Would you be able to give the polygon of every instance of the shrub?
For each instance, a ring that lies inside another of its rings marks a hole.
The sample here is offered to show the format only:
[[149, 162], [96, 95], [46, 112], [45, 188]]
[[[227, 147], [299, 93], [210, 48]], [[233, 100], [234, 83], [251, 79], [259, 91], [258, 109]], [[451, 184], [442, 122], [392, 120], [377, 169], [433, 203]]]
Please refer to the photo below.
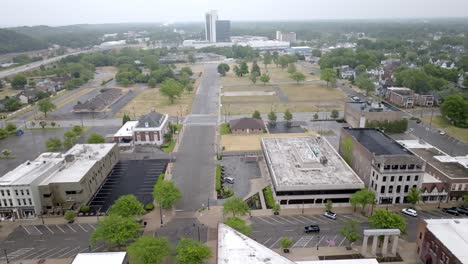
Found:
[[222, 187], [221, 190], [221, 197], [225, 199], [226, 198], [228, 198], [234, 195], [234, 191], [227, 187]]
[[6, 129], [8, 133], [13, 133], [17, 130], [17, 126], [16, 125], [12, 123], [9, 123], [7, 124], [5, 129]]
[[149, 203], [145, 205], [144, 209], [147, 211], [152, 211], [154, 208], [154, 204], [153, 203]]
[[408, 121], [407, 119], [403, 119], [401, 120], [393, 121], [389, 122], [388, 120], [382, 121], [374, 121], [368, 122], [366, 123], [366, 127], [371, 128], [378, 128], [382, 130], [386, 133], [392, 134], [399, 133], [404, 133], [407, 129], [408, 125]]
[[80, 212], [85, 213], [89, 213], [91, 210], [91, 208], [87, 205], [85, 205], [80, 208]]
[[272, 211], [275, 212], [279, 212], [281, 209], [280, 204], [277, 203], [276, 202], [272, 208]]
[[280, 241], [281, 248], [286, 249], [291, 247], [292, 245], [292, 240], [286, 237], [283, 237]]
[[64, 216], [65, 220], [69, 221], [69, 222], [74, 220], [75, 216], [75, 212], [71, 210], [67, 210], [69, 211], [66, 211]]
[[221, 183], [221, 174], [222, 170], [221, 165], [217, 165], [216, 170], [216, 191], [219, 192], [221, 191], [222, 184]]
[[267, 208], [271, 209], [272, 208], [275, 206], [275, 202], [272, 191], [270, 185], [263, 190], [263, 191]]

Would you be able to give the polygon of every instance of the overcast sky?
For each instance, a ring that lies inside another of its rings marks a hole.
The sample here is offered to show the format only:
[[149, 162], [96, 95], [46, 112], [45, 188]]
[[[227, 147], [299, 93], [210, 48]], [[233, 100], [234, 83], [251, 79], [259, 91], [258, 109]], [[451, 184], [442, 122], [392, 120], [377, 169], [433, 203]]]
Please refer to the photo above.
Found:
[[0, 20], [0, 26], [37, 25], [63, 25], [83, 23], [93, 24], [98, 23], [143, 22], [184, 22], [203, 21], [203, 14], [210, 9], [218, 10], [220, 19], [228, 19], [237, 21], [270, 20], [293, 20], [336, 19], [357, 18], [362, 19], [375, 18], [468, 17], [468, 0], [0, 0], [1, 13]]

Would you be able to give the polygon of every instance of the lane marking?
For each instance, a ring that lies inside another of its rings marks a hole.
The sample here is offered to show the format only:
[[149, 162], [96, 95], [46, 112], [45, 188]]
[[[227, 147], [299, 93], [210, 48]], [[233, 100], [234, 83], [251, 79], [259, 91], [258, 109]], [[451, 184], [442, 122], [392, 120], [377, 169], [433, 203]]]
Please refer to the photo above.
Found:
[[92, 229], [96, 230], [96, 229], [93, 225], [89, 224], [88, 224]]
[[281, 236], [280, 238], [277, 238], [279, 239], [275, 241], [269, 248], [273, 248], [273, 246], [279, 242], [282, 238]]
[[60, 227], [61, 226], [56, 225], [55, 224], [56, 227], [64, 233], [66, 232]]
[[42, 256], [46, 255], [46, 254], [55, 250], [57, 249], [55, 248], [48, 250], [47, 251], [42, 253], [42, 254], [36, 256], [32, 259], [38, 259]]
[[296, 217], [300, 217], [305, 220], [309, 222], [312, 220], [310, 219], [309, 219], [303, 216], [298, 216]]
[[46, 250], [46, 248], [42, 248], [36, 251], [33, 251], [32, 253], [25, 255], [27, 256], [22, 256], [22, 258], [20, 259], [24, 260], [34, 255], [35, 254], [40, 252], [41, 251]]
[[294, 220], [299, 222], [303, 224], [304, 224], [306, 223], [302, 221], [304, 220], [300, 220], [292, 216], [288, 216], [293, 219], [294, 219]]
[[21, 225], [23, 228], [28, 234], [29, 235], [31, 235], [31, 233], [27, 230], [25, 226]]
[[343, 240], [339, 243], [338, 247], [341, 247], [343, 243], [346, 239], [347, 238], [343, 238]]
[[292, 224], [298, 224], [285, 218], [281, 216], [276, 216], [278, 217], [285, 221], [286, 221]]
[[281, 222], [275, 219], [269, 217], [265, 217], [268, 218], [270, 220], [274, 221], [278, 223], [283, 224], [283, 222]]
[[84, 229], [79, 223], [78, 225], [83, 231], [88, 232], [88, 230]]
[[50, 258], [54, 255], [64, 250], [66, 250], [70, 247], [66, 247], [64, 248], [63, 248], [48, 256], [48, 258]]
[[323, 235], [321, 238], [315, 246], [317, 247], [325, 237]]
[[265, 242], [261, 243], [264, 245], [269, 242], [272, 238], [271, 236], [270, 238], [268, 238]]
[[44, 225], [53, 235], [54, 233], [47, 225]]
[[61, 258], [67, 256], [68, 254], [69, 253], [75, 251], [75, 250], [80, 248], [80, 246], [79, 246], [75, 248], [60, 255], [56, 257], [59, 258]]
[[106, 244], [103, 244], [99, 246], [92, 250], [92, 252], [96, 252], [96, 251], [105, 247], [106, 247]]
[[319, 218], [317, 218], [313, 216], [306, 216], [309, 217], [312, 219], [314, 220], [312, 221], [316, 221], [314, 222], [318, 221], [322, 223], [326, 223], [327, 222]]
[[40, 235], [44, 234], [36, 227], [38, 226], [32, 226], [39, 232], [39, 236]]
[[67, 225], [72, 231], [76, 233], [77, 231], [72, 228], [68, 223]]

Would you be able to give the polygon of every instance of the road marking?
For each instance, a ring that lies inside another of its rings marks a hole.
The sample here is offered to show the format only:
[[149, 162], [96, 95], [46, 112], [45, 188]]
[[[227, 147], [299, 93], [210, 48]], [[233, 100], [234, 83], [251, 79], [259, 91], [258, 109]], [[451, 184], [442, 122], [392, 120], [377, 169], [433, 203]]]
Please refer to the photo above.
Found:
[[66, 256], [70, 253], [74, 251], [75, 251], [75, 250], [80, 248], [80, 246], [79, 246], [75, 248], [62, 254], [58, 256], [57, 257], [57, 258], [61, 258]]
[[101, 245], [92, 250], [92, 252], [96, 252], [96, 251], [105, 247], [106, 247], [106, 244], [102, 244], [104, 245]]
[[292, 224], [298, 224], [285, 218], [280, 216], [276, 216], [279, 218]]
[[50, 258], [54, 255], [60, 252], [69, 248], [70, 247], [66, 247], [64, 248], [63, 248], [57, 251], [51, 255], [48, 256], [48, 258]]
[[318, 221], [322, 223], [326, 223], [327, 222], [319, 218], [317, 218], [313, 216], [306, 216], [309, 217], [312, 219], [314, 220], [312, 221]]
[[72, 231], [76, 233], [76, 229], [75, 231], [71, 226], [67, 224], [67, 225]]
[[303, 248], [312, 240], [314, 236], [304, 236], [302, 237], [297, 241], [296, 242], [292, 247], [294, 248], [295, 247], [303, 247]]
[[279, 242], [282, 238], [281, 236], [280, 238], [277, 238], [279, 239], [275, 241], [269, 248], [273, 248], [273, 246]]
[[292, 216], [288, 216], [293, 219], [294, 219], [294, 220], [299, 222], [303, 224], [305, 224], [303, 221], [296, 218]]
[[272, 238], [271, 236], [270, 238], [268, 238], [265, 242], [261, 243], [264, 245], [269, 242]]
[[350, 220], [353, 221], [357, 221], [359, 220], [345, 215], [340, 215], [340, 216]]
[[88, 232], [88, 230], [84, 229], [79, 223], [78, 225], [83, 231]]
[[38, 259], [42, 256], [46, 255], [46, 254], [55, 250], [57, 249], [55, 248], [49, 250], [45, 252], [44, 252], [41, 254], [34, 257], [33, 259]]
[[[19, 249], [13, 252], [7, 253], [7, 254], [9, 258], [9, 259], [13, 259], [19, 257], [19, 256], [24, 254], [34, 249], [35, 248], [22, 248], [20, 249]], [[2, 257], [2, 259], [5, 259], [5, 257]]]
[[315, 246], [317, 247], [325, 237], [323, 235], [320, 240], [319, 240]]
[[27, 235], [31, 235], [31, 233], [27, 230], [25, 226], [22, 225], [23, 229], [29, 234]]
[[47, 225], [44, 225], [53, 235], [54, 233]]
[[28, 258], [28, 257], [32, 256], [37, 253], [42, 252], [40, 251], [46, 250], [46, 248], [42, 248], [36, 251], [34, 251], [31, 253], [21, 257], [22, 260], [23, 258], [23, 260]]
[[341, 247], [343, 243], [346, 239], [347, 238], [343, 238], [341, 242], [339, 243], [338, 247]]
[[56, 225], [55, 224], [56, 227], [64, 233], [66, 232], [60, 227], [61, 226]]
[[301, 215], [297, 216], [298, 217], [299, 217], [307, 221], [308, 222], [312, 221], [310, 219], [303, 216], [299, 216]]
[[295, 230], [292, 229], [290, 230], [283, 230], [286, 232], [293, 232]]
[[272, 218], [273, 217], [265, 217], [268, 219], [274, 221], [278, 223], [283, 224], [283, 223], [277, 220]]

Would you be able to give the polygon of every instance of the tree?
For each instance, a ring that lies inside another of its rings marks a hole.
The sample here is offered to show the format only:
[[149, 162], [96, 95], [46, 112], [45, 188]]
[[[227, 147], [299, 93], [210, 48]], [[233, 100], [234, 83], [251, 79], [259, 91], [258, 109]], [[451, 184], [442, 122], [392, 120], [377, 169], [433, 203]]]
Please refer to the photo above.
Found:
[[244, 74], [248, 74], [249, 73], [248, 66], [246, 62], [242, 62], [240, 65], [240, 66], [239, 70], [240, 68], [241, 78]]
[[358, 204], [360, 204], [362, 207], [362, 211], [363, 213], [366, 206], [366, 205], [371, 204], [375, 199], [375, 193], [367, 189], [363, 189], [355, 193], [351, 196], [351, 203]]
[[261, 120], [262, 119], [261, 116], [260, 112], [257, 110], [256, 109], [252, 115], [252, 119], [253, 118]]
[[233, 217], [246, 215], [250, 211], [249, 207], [245, 201], [238, 197], [232, 197], [228, 199], [224, 202], [223, 208], [223, 212], [225, 215], [231, 213], [232, 213]]
[[130, 217], [139, 216], [145, 213], [145, 211], [143, 205], [140, 201], [138, 201], [134, 195], [125, 195], [120, 197], [120, 198], [116, 200], [109, 210], [108, 214], [111, 215], [118, 215], [124, 217]]
[[331, 111], [331, 113], [330, 117], [333, 119], [337, 119], [339, 117], [339, 113], [338, 110], [334, 109]]
[[151, 88], [155, 88], [157, 86], [157, 82], [154, 78], [150, 78], [148, 81], [148, 86]]
[[287, 72], [290, 74], [292, 74], [296, 72], [297, 70], [295, 63], [289, 63]]
[[171, 78], [167, 78], [161, 85], [160, 90], [161, 93], [169, 98], [171, 104], [173, 104], [175, 99], [180, 97], [183, 90], [182, 86], [175, 80]]
[[243, 74], [242, 73], [239, 66], [235, 65], [233, 68], [233, 70], [237, 77], [242, 77]]
[[303, 73], [299, 72], [295, 72], [290, 75], [290, 78], [298, 83], [297, 84], [299, 84], [299, 82], [304, 81], [305, 79], [305, 75]]
[[129, 245], [127, 249], [131, 263], [140, 264], [161, 264], [165, 263], [167, 257], [171, 256], [171, 247], [169, 241], [164, 237], [143, 236], [138, 238], [135, 242]]
[[64, 133], [63, 146], [67, 149], [71, 148], [72, 147], [76, 144], [78, 137], [77, 132], [76, 134], [73, 130], [69, 130]]
[[21, 101], [16, 98], [8, 98], [5, 102], [4, 106], [6, 110], [12, 112], [17, 110], [21, 108]]
[[413, 206], [413, 207], [422, 199], [421, 194], [421, 190], [414, 187], [409, 190], [407, 198], [408, 202], [412, 204]]
[[126, 122], [131, 121], [130, 116], [126, 114], [124, 114], [122, 120], [122, 122], [123, 126]]
[[265, 66], [266, 69], [268, 65], [272, 63], [272, 55], [268, 50], [263, 56], [263, 63]]
[[258, 74], [257, 72], [251, 72], [250, 76], [249, 77], [249, 78], [253, 84], [256, 84], [257, 80]]
[[455, 126], [463, 126], [466, 124], [468, 117], [468, 100], [464, 99], [461, 95], [451, 95], [444, 98], [444, 101], [441, 106], [441, 112], [444, 117], [453, 122]]
[[18, 74], [14, 76], [11, 82], [11, 84], [12, 88], [17, 89], [24, 89], [27, 83], [27, 79], [24, 75], [20, 74]]
[[366, 96], [368, 96], [370, 92], [372, 92], [375, 88], [375, 86], [373, 82], [368, 78], [367, 74], [361, 74], [356, 78], [355, 83], [358, 87], [366, 92]]
[[365, 72], [366, 70], [366, 66], [361, 64], [359, 65], [355, 68], [355, 71], [358, 76]]
[[370, 225], [374, 228], [379, 229], [398, 229], [403, 233], [405, 232], [407, 223], [406, 222], [405, 218], [398, 214], [391, 211], [388, 211], [384, 209], [376, 209], [373, 214], [369, 217], [370, 221]]
[[316, 57], [320, 57], [322, 56], [322, 52], [318, 49], [314, 49], [313, 51], [312, 49], [312, 56]]
[[332, 85], [336, 83], [336, 79], [337, 77], [336, 73], [333, 69], [329, 68], [327, 68], [323, 70], [321, 74], [320, 79], [326, 81], [327, 83], [327, 89], [329, 85], [330, 82]]
[[280, 241], [280, 245], [282, 249], [287, 249], [291, 247], [293, 242], [292, 241], [292, 240], [286, 237], [282, 237]]
[[43, 112], [45, 117], [47, 116], [47, 113], [56, 109], [56, 105], [52, 103], [49, 99], [42, 99], [44, 100], [40, 100], [37, 105], [40, 112]]
[[360, 238], [358, 226], [358, 222], [352, 220], [352, 221], [346, 223], [340, 231], [339, 229], [339, 234], [347, 239], [350, 243], [351, 244], [358, 240]]
[[333, 206], [333, 202], [329, 199], [327, 199], [326, 202], [325, 206], [327, 211], [331, 211]]
[[175, 185], [172, 181], [168, 181], [164, 180], [154, 186], [153, 195], [154, 198], [157, 203], [164, 209], [168, 209], [172, 207], [175, 203], [182, 199], [182, 195], [180, 191]]
[[257, 61], [253, 61], [250, 73], [252, 73], [250, 74], [256, 73], [257, 76], [261, 76], [261, 72], [260, 68], [257, 63]]
[[47, 126], [47, 122], [43, 121], [40, 121], [39, 124], [43, 129]]
[[91, 245], [93, 246], [99, 241], [103, 241], [108, 244], [109, 247], [115, 246], [119, 246], [123, 245], [128, 242], [136, 239], [139, 235], [139, 231], [140, 227], [136, 220], [132, 218], [128, 218], [117, 215], [109, 215], [102, 220], [97, 224], [96, 228], [91, 237]]
[[184, 67], [182, 67], [180, 71], [182, 75], [192, 76], [193, 74], [193, 72], [191, 68], [186, 66]]
[[282, 69], [286, 69], [284, 68], [288, 67], [289, 62], [289, 58], [285, 55], [283, 55], [279, 57], [279, 64], [280, 64]]
[[217, 69], [218, 73], [222, 75], [222, 76], [226, 76], [226, 73], [229, 72], [230, 68], [228, 64], [224, 63], [222, 63], [218, 65]]
[[65, 220], [69, 222], [69, 223], [74, 221], [76, 215], [74, 211], [70, 210], [67, 210], [64, 215]]
[[239, 218], [235, 217], [229, 217], [225, 222], [226, 225], [232, 228], [245, 235], [248, 235], [252, 232], [252, 228], [251, 227], [247, 225], [245, 221]]
[[277, 120], [277, 118], [276, 114], [272, 111], [268, 114], [268, 119], [270, 123], [271, 124], [275, 124]]
[[17, 128], [17, 126], [16, 125], [12, 123], [8, 123], [5, 128], [8, 133], [11, 133], [16, 132]]
[[260, 81], [264, 83], [265, 86], [270, 80], [270, 76], [268, 74], [264, 73], [260, 76]]
[[0, 140], [3, 139], [7, 138], [9, 135], [9, 134], [5, 129], [1, 128], [0, 129]]
[[189, 63], [194, 64], [196, 61], [196, 59], [193, 53], [189, 53], [191, 54], [188, 54], [187, 58]]
[[209, 247], [197, 241], [185, 238], [182, 238], [179, 242], [176, 248], [177, 252], [176, 263], [179, 264], [204, 264], [205, 260], [211, 257], [212, 253]]
[[462, 56], [461, 56], [457, 63], [456, 62], [457, 67], [463, 69], [464, 72], [468, 72], [468, 55], [464, 55]]
[[275, 203], [273, 207], [272, 206], [272, 211], [275, 213], [279, 213], [281, 209], [281, 207], [279, 203]]
[[105, 143], [105, 139], [102, 135], [95, 133], [93, 133], [88, 137], [87, 142], [89, 144], [100, 144]]
[[272, 59], [274, 64], [275, 64], [277, 68], [279, 64], [279, 53], [276, 51], [274, 51], [272, 55]]
[[49, 139], [45, 142], [47, 151], [51, 152], [55, 152], [59, 151], [62, 147], [62, 143], [60, 139], [56, 137], [54, 137]]
[[5, 157], [9, 157], [12, 153], [12, 150], [8, 149], [4, 149], [3, 148], [2, 153]]
[[291, 121], [293, 118], [293, 116], [289, 109], [286, 109], [285, 113], [284, 114], [284, 119], [287, 123], [289, 127]]

